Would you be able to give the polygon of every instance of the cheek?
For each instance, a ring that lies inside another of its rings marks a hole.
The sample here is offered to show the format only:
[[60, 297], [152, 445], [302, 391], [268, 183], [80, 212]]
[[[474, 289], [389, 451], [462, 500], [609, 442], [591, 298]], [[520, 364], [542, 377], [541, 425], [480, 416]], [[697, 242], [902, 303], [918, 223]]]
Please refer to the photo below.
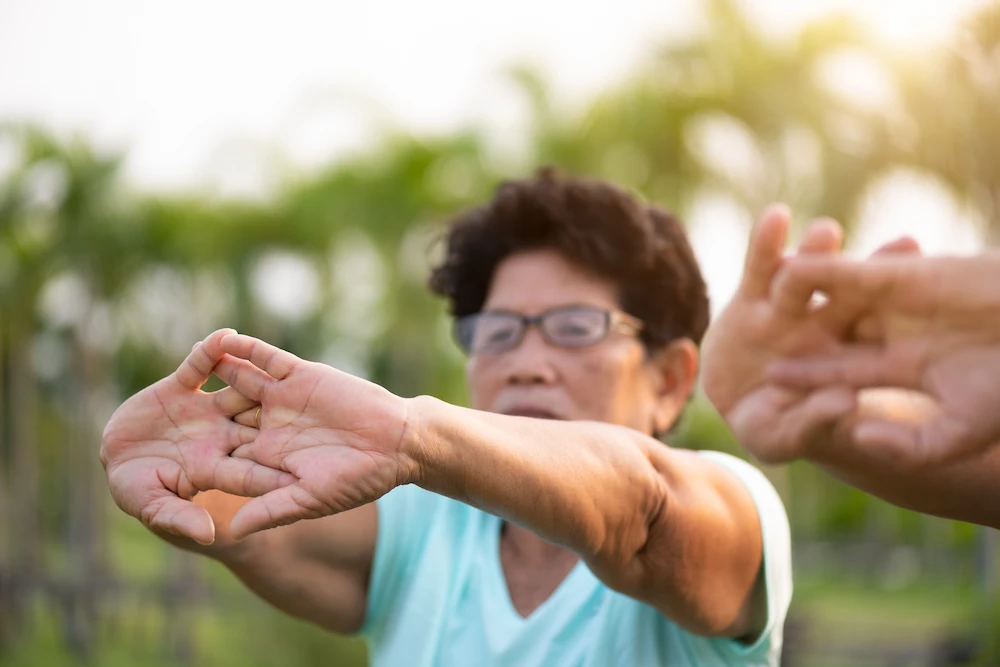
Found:
[[608, 420], [636, 427], [637, 416], [649, 410], [652, 394], [642, 352], [626, 349], [612, 355], [607, 355], [600, 359], [590, 359], [583, 367], [589, 377], [581, 379], [585, 390], [589, 387], [591, 405], [603, 412]]
[[490, 400], [496, 391], [493, 379], [495, 374], [490, 372], [489, 364], [485, 364], [479, 359], [468, 361], [466, 365], [466, 381], [472, 408], [480, 409], [490, 404]]
[[637, 364], [626, 355], [618, 354], [589, 358], [579, 365], [580, 371], [577, 384], [580, 389], [581, 401], [616, 421], [621, 419], [624, 411], [635, 405], [639, 393], [641, 376]]

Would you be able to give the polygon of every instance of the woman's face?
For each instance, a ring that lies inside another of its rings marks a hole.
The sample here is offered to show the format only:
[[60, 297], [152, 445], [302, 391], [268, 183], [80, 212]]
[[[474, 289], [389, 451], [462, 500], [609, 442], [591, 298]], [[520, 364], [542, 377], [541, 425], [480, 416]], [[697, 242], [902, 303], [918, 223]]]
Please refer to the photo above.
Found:
[[[466, 367], [473, 408], [504, 414], [572, 420], [591, 420], [625, 425], [647, 433], [667, 429], [683, 407], [693, 379], [696, 358], [689, 363], [692, 378], [674, 378], [670, 375], [686, 371], [670, 353], [649, 357], [637, 336], [629, 330], [612, 329], [604, 340], [587, 347], [568, 349], [549, 344], [536, 327], [529, 327], [519, 345], [502, 353], [472, 355]], [[590, 274], [554, 250], [542, 249], [515, 253], [499, 263], [482, 311], [505, 311], [531, 316], [562, 306], [588, 305], [613, 311], [621, 309], [612, 283]]]

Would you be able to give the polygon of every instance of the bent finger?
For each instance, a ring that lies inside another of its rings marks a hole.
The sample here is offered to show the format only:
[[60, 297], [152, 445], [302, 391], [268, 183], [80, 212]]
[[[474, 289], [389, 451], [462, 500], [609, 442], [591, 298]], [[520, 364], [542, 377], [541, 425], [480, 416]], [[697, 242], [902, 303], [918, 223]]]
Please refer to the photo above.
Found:
[[[840, 251], [843, 241], [843, 229], [834, 219], [821, 218], [810, 223], [798, 248], [798, 256], [810, 255], [814, 256], [835, 255]], [[772, 304], [777, 312], [793, 317], [803, 317], [810, 309], [813, 298], [814, 290], [808, 283], [787, 281], [782, 279], [780, 272], [778, 279], [773, 281], [769, 292]]]
[[268, 374], [247, 360], [226, 353], [214, 367], [214, 373], [231, 388], [249, 400], [255, 403], [261, 403], [268, 389], [274, 381]]
[[235, 334], [233, 329], [221, 329], [214, 332], [204, 339], [200, 344], [196, 343], [192, 350], [178, 368], [174, 375], [178, 382], [189, 389], [196, 390], [201, 388], [212, 374], [212, 370], [224, 353], [218, 343], [225, 336]]
[[253, 365], [262, 370], [276, 380], [284, 379], [302, 360], [288, 352], [259, 339], [241, 334], [236, 334], [222, 338], [222, 346], [225, 351], [236, 357], [250, 361]]

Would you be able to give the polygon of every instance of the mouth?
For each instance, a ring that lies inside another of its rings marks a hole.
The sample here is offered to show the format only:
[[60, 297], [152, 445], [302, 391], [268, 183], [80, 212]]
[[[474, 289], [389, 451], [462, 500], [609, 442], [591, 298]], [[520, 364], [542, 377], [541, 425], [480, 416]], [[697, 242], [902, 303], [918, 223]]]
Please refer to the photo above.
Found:
[[562, 417], [547, 409], [535, 406], [515, 406], [507, 410], [503, 410], [504, 415], [543, 419], [560, 420]]

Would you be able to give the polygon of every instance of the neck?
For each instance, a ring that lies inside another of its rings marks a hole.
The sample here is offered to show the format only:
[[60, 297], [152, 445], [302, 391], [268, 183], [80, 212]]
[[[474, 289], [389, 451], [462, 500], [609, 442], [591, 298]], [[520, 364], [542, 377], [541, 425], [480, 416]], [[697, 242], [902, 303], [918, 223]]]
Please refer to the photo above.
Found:
[[555, 544], [546, 541], [530, 531], [515, 524], [504, 522], [502, 530], [501, 539], [509, 554], [519, 560], [532, 563], [549, 563], [566, 559], [578, 560], [577, 556], [570, 550]]

